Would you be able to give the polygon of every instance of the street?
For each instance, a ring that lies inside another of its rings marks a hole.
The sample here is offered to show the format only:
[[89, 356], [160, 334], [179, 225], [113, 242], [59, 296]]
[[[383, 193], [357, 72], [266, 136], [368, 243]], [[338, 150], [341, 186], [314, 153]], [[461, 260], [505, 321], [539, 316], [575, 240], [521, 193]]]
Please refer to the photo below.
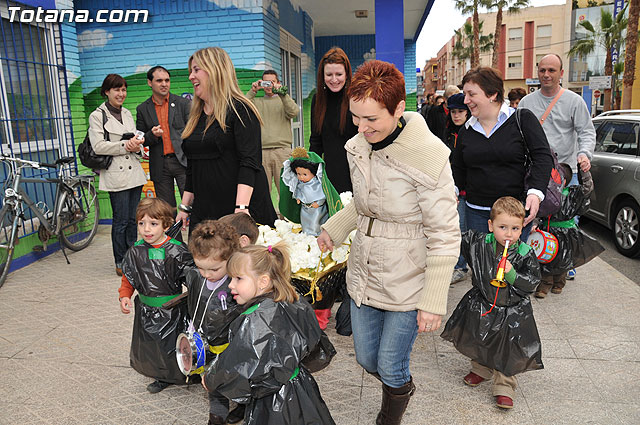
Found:
[[[640, 285], [640, 258], [629, 258], [624, 256], [617, 251], [614, 245], [612, 231], [608, 229], [604, 226], [594, 221], [584, 217], [580, 217], [580, 228], [588, 234], [598, 240], [605, 248], [605, 251], [598, 257], [612, 266], [636, 284]], [[578, 271], [578, 277], [580, 272]]]

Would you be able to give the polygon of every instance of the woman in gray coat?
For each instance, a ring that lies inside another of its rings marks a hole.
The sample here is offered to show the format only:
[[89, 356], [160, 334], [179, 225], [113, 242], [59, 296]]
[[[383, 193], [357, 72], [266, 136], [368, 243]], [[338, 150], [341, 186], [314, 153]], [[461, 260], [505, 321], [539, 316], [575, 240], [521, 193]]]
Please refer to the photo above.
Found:
[[99, 189], [109, 193], [113, 216], [111, 237], [117, 275], [122, 276], [122, 261], [127, 250], [136, 241], [137, 233], [135, 214], [141, 195], [142, 186], [148, 181], [140, 163], [140, 153], [144, 138], [136, 139], [134, 135], [136, 128], [131, 112], [122, 106], [127, 96], [127, 82], [118, 74], [108, 74], [101, 85], [101, 95], [107, 99], [89, 116], [89, 136], [92, 147], [96, 154], [114, 156], [111, 165], [106, 169], [100, 170]]

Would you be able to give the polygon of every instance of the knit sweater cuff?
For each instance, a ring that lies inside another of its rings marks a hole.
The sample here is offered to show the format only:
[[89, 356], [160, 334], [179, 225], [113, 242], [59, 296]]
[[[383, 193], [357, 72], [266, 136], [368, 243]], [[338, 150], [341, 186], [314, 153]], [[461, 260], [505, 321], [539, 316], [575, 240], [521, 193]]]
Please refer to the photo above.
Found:
[[356, 228], [357, 222], [357, 211], [353, 202], [352, 202], [332, 216], [322, 227], [329, 235], [336, 246], [342, 244], [348, 236], [351, 231]]
[[448, 293], [454, 266], [459, 259], [454, 256], [427, 256], [425, 275], [425, 285], [416, 308], [433, 314], [446, 315], [446, 310]]

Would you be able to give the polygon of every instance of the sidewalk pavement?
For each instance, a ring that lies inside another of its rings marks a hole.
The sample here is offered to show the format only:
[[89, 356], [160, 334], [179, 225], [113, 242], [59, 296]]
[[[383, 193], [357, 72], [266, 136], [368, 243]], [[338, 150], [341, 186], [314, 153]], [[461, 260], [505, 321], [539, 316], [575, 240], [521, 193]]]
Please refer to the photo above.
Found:
[[[149, 394], [144, 387], [152, 381], [129, 368], [129, 349], [133, 315], [122, 315], [116, 298], [120, 280], [115, 274], [110, 243], [110, 226], [100, 226], [97, 236], [86, 250], [69, 254], [71, 265], [66, 264], [62, 255], [58, 252], [11, 274], [0, 292], [0, 424], [207, 424], [208, 403], [201, 385], [172, 386], [158, 394]], [[570, 281], [561, 295], [550, 294], [546, 300], [533, 300], [535, 315], [543, 345], [544, 370], [520, 374], [514, 410], [506, 411], [496, 408], [488, 382], [471, 389], [461, 379], [469, 370], [468, 360], [437, 335], [419, 336], [412, 352], [411, 369], [417, 390], [409, 405], [403, 424], [603, 424], [640, 424], [640, 287], [601, 260], [597, 259], [579, 269], [576, 281]], [[356, 364], [351, 337], [337, 336], [333, 319], [327, 332], [338, 352], [331, 365], [315, 375], [324, 398], [338, 425], [373, 424], [380, 404], [381, 386]], [[452, 310], [471, 284], [468, 279], [451, 287], [448, 312]]]

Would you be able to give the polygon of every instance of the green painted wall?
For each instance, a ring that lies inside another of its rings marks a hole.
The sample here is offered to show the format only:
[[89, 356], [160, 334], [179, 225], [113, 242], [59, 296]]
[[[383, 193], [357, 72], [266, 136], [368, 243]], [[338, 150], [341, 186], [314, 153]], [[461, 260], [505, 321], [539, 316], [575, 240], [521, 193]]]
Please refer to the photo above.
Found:
[[[127, 84], [127, 97], [123, 106], [132, 113], [134, 120], [136, 119], [136, 107], [151, 96], [151, 90], [147, 83], [146, 72], [124, 77]], [[81, 117], [73, 115], [74, 123], [74, 135], [77, 127], [81, 134], [80, 138], [76, 137], [76, 145], [82, 141], [87, 131], [87, 124], [89, 115], [105, 100], [100, 94], [100, 86], [83, 96], [84, 109]], [[177, 95], [188, 93], [192, 94], [193, 90], [193, 86], [188, 79], [188, 69], [171, 69], [171, 92]], [[251, 88], [251, 84], [262, 76], [262, 71], [237, 68], [236, 73], [240, 89], [245, 93]], [[112, 217], [112, 213], [108, 193], [100, 191], [98, 191], [100, 203], [100, 217], [104, 219], [108, 219]], [[80, 164], [79, 164], [80, 171], [91, 172]]]

